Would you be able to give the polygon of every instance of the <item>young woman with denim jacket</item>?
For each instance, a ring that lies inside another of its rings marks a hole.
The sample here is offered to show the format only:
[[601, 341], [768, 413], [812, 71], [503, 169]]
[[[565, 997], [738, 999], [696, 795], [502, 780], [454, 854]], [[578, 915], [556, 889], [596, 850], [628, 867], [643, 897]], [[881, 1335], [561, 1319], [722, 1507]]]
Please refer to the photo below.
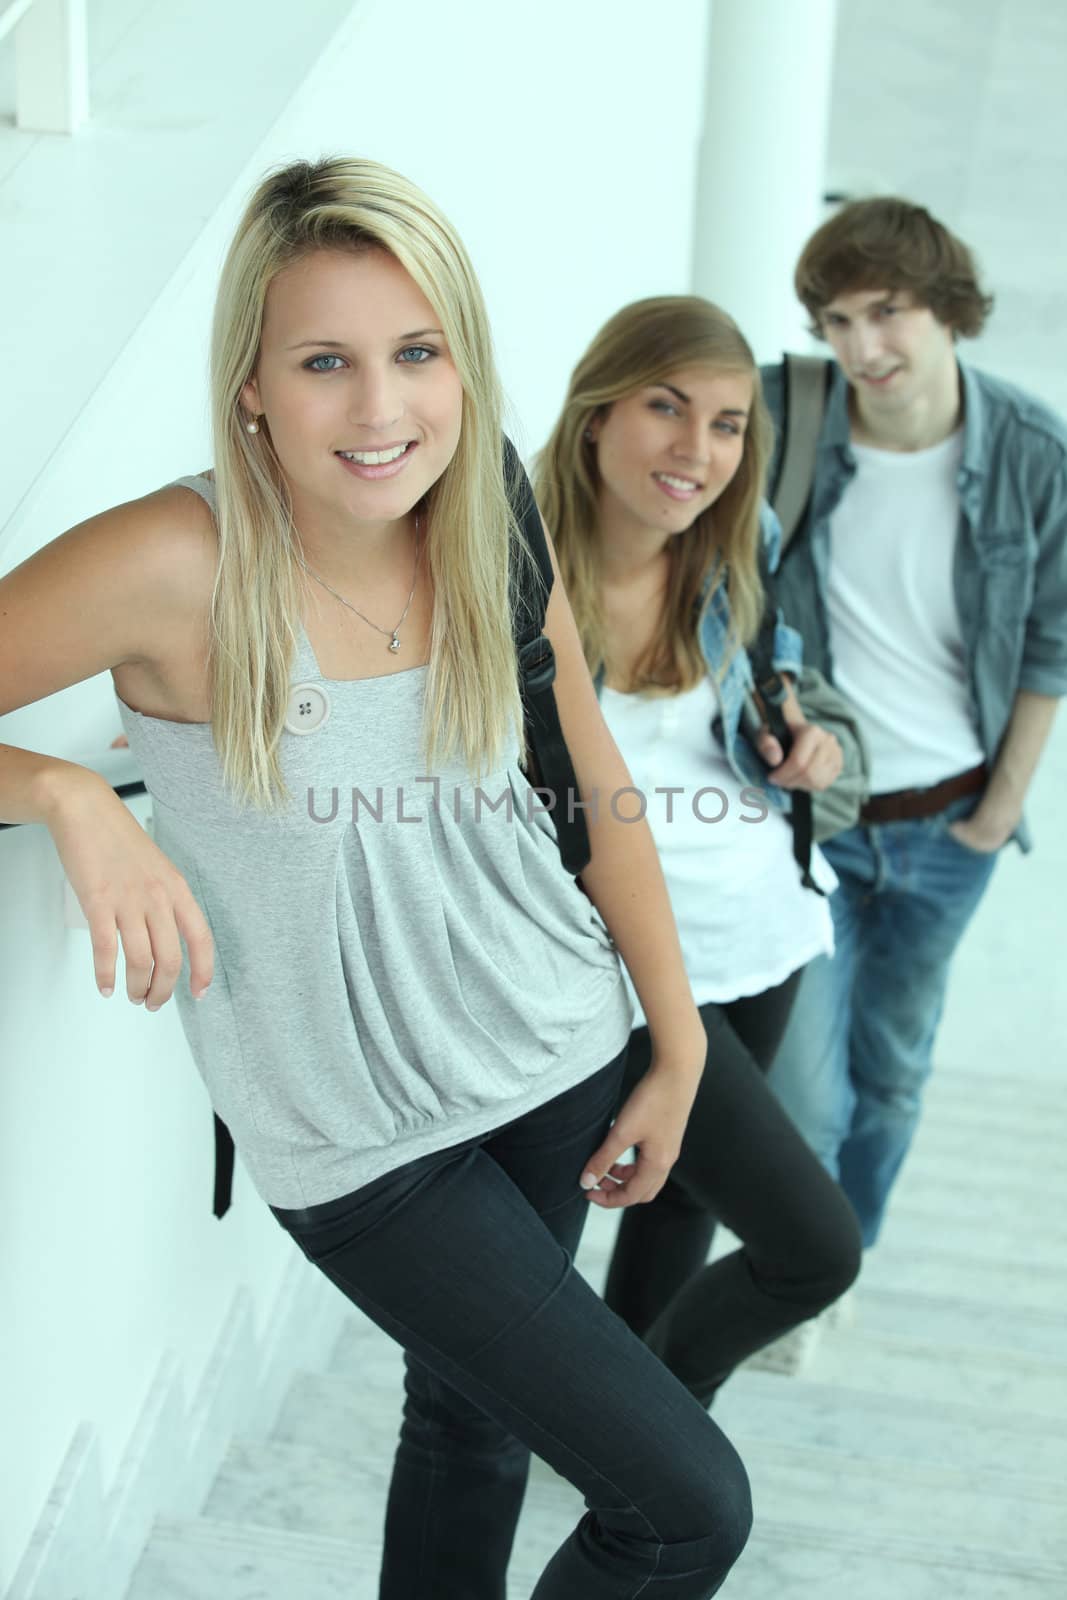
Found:
[[[763, 606], [757, 559], [762, 539], [775, 566], [777, 526], [761, 502], [770, 431], [752, 352], [725, 313], [698, 297], [662, 297], [630, 304], [605, 324], [574, 371], [560, 417], [538, 461], [535, 480], [605, 717], [634, 780], [634, 790], [610, 798], [619, 814], [648, 817], [660, 853], [690, 979], [707, 1037], [707, 1061], [678, 1159], [653, 1201], [624, 1212], [606, 1285], [606, 1300], [704, 1403], [740, 1361], [827, 1306], [855, 1280], [861, 1254], [853, 1211], [777, 1104], [764, 1079], [785, 1025], [805, 962], [833, 947], [826, 900], [801, 886], [785, 810], [791, 788], [825, 788], [839, 772], [841, 753], [831, 734], [806, 723], [792, 694], [784, 708], [794, 736], [788, 758], [766, 732], [753, 745], [742, 730], [742, 714], [753, 679], [745, 646], [756, 634]], [[650, 1066], [649, 1033], [635, 995], [635, 1013], [624, 1082], [631, 1088]], [[779, 622], [776, 663], [783, 671], [799, 666], [798, 637]], [[738, 1236], [740, 1248], [709, 1265], [707, 1259], [718, 1219]], [[590, 1203], [609, 1208], [623, 1197], [593, 1190]], [[834, 880], [816, 852], [815, 873], [828, 888]], [[618, 1162], [611, 1175], [624, 1181], [630, 1168]]]

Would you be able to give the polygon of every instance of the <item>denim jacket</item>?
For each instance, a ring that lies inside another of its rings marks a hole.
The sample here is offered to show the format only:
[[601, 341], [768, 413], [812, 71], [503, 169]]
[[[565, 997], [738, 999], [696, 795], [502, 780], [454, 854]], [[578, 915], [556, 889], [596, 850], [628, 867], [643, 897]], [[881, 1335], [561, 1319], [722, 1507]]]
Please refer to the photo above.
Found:
[[[1067, 428], [1048, 408], [1008, 383], [959, 362], [965, 419], [963, 449], [958, 478], [960, 522], [952, 576], [962, 632], [975, 728], [991, 765], [995, 760], [1020, 689], [1054, 697], [1067, 693]], [[833, 672], [825, 597], [830, 553], [830, 519], [857, 467], [850, 443], [847, 380], [835, 364], [817, 454], [815, 476], [808, 516], [798, 529], [776, 581], [785, 614], [802, 635], [807, 659], [832, 678]], [[782, 366], [763, 368], [764, 393], [776, 427], [780, 451], [784, 403]], [[1025, 852], [1030, 848], [1030, 830], [1023, 818], [1013, 836]]]
[[[766, 781], [767, 768], [740, 726], [746, 696], [754, 682], [748, 655], [743, 649], [734, 649], [724, 676], [717, 678], [720, 665], [732, 643], [729, 639], [730, 612], [724, 584], [715, 589], [701, 622], [700, 639], [710, 678], [716, 681], [720, 708], [709, 730], [722, 747], [730, 767], [741, 784], [762, 788], [771, 804], [786, 811], [792, 802], [789, 794]], [[784, 622], [779, 611], [774, 640], [774, 666], [798, 676], [804, 651], [800, 634]], [[782, 532], [777, 517], [768, 504], [761, 505], [761, 530], [771, 573], [778, 568]], [[594, 684], [599, 695], [603, 680], [603, 668], [595, 675]], [[708, 587], [716, 581], [714, 569], [708, 580]]]

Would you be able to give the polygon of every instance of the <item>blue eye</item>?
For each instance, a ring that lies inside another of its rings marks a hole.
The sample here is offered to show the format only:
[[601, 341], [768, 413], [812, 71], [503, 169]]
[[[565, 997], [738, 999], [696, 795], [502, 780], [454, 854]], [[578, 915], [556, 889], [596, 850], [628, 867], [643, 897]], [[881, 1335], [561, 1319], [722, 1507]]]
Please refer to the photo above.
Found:
[[718, 429], [732, 436], [736, 436], [740, 434], [741, 430], [739, 426], [727, 420], [724, 420], [715, 424]]
[[398, 353], [398, 360], [403, 364], [409, 364], [413, 365], [424, 364], [438, 355], [437, 350], [431, 347], [414, 345], [403, 349]]
[[310, 359], [304, 365], [306, 370], [317, 372], [332, 372], [339, 369], [333, 366], [327, 367], [318, 365], [322, 362], [341, 362], [341, 357], [330, 354], [323, 354]]
[[650, 409], [663, 412], [672, 415], [680, 415], [678, 408], [671, 403], [663, 399], [653, 399], [650, 403]]

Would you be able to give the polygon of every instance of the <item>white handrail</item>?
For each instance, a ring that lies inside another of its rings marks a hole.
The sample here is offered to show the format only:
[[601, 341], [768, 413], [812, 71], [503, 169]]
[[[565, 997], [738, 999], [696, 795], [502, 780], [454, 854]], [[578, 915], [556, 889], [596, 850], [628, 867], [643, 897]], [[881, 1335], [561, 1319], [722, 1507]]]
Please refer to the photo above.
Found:
[[35, 0], [12, 0], [11, 4], [0, 15], [0, 42], [14, 28], [33, 4]]
[[13, 32], [16, 58], [16, 127], [29, 132], [73, 133], [88, 116], [88, 82], [86, 20], [86, 0], [12, 0], [0, 13], [0, 43]]

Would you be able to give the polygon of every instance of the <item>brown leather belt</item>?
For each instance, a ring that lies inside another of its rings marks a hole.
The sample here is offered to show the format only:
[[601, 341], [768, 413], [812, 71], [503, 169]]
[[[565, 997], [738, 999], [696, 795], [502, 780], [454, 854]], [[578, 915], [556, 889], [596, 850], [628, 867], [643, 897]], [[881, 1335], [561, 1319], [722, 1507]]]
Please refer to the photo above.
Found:
[[986, 786], [989, 774], [987, 765], [983, 763], [974, 768], [949, 778], [929, 788], [902, 789], [871, 796], [860, 811], [860, 822], [873, 824], [904, 820], [915, 820], [940, 814], [954, 799], [979, 792]]

